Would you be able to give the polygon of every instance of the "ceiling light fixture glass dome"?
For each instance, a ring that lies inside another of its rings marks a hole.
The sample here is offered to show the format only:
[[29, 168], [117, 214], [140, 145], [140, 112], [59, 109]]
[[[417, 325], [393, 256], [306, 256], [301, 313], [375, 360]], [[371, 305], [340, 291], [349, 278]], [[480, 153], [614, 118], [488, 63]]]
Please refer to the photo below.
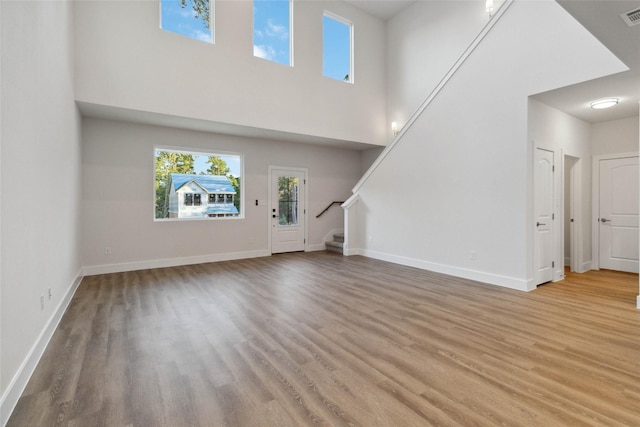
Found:
[[616, 98], [606, 98], [608, 99], [604, 99], [596, 101], [591, 102], [590, 105], [592, 109], [604, 109], [612, 107], [618, 104], [620, 99]]

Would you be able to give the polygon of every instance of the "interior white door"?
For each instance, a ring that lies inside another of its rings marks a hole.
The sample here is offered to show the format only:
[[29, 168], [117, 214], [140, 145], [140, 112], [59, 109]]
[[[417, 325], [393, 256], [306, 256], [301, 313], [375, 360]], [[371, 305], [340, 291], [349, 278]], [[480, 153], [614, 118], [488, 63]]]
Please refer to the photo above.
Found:
[[534, 179], [535, 231], [534, 240], [535, 250], [535, 273], [536, 285], [551, 281], [553, 277], [554, 259], [553, 261], [554, 223], [554, 152], [537, 148], [535, 155]]
[[305, 171], [280, 169], [271, 169], [271, 252], [276, 253], [304, 251], [305, 247], [305, 195], [306, 180]]
[[625, 158], [600, 160], [599, 169], [600, 180], [599, 185], [599, 260], [600, 268], [638, 273], [639, 241], [638, 237], [639, 213], [638, 183], [639, 179], [638, 156]]

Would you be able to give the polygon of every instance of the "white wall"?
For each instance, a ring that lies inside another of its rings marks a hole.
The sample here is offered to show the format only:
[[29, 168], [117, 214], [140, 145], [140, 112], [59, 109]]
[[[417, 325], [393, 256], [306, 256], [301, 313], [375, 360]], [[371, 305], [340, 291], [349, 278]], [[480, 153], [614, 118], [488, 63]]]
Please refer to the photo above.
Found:
[[591, 149], [593, 155], [599, 155], [638, 152], [638, 140], [639, 136], [638, 131], [638, 117], [631, 117], [623, 119], [593, 124], [591, 138]]
[[[345, 199], [360, 176], [360, 152], [314, 145], [289, 143], [238, 137], [98, 119], [84, 118], [82, 130], [83, 147], [82, 162], [82, 206], [83, 264], [90, 274], [106, 271], [118, 271], [155, 266], [191, 263], [269, 254], [268, 239], [270, 227], [268, 205], [255, 206], [255, 200], [268, 201], [268, 165], [308, 168], [308, 246], [322, 248], [324, 236], [334, 229], [343, 227], [342, 210], [336, 205], [318, 219], [314, 218], [331, 202]], [[166, 221], [154, 222], [154, 161], [154, 145], [201, 149], [211, 149], [244, 154], [244, 189], [245, 219], [226, 220]], [[111, 247], [112, 255], [104, 256], [104, 247]]]
[[[579, 195], [580, 205], [578, 212], [578, 225], [582, 236], [578, 250], [578, 271], [582, 272], [591, 268], [591, 208], [592, 204], [591, 173], [592, 166], [590, 141], [592, 128], [590, 124], [532, 99], [529, 100], [529, 139], [533, 145], [532, 149], [538, 147], [552, 150], [557, 154], [556, 177], [560, 181], [564, 170], [564, 160], [561, 156], [565, 155], [580, 159], [577, 165], [578, 173], [581, 178]], [[563, 266], [564, 252], [561, 239], [563, 232], [561, 228], [560, 210], [556, 213], [558, 217], [556, 233], [556, 265]], [[556, 276], [563, 274], [561, 268], [557, 272]]]
[[[253, 57], [252, 36], [252, 1], [216, 0], [215, 5], [216, 22], [215, 45], [197, 41], [159, 29], [159, 1], [80, 1], [76, 7], [76, 100], [97, 104], [281, 131], [380, 145], [386, 145], [385, 74], [385, 23], [341, 1], [296, 1], [294, 7], [294, 68]], [[325, 9], [353, 22], [355, 34], [355, 85], [322, 77], [322, 17]]]
[[[2, 345], [0, 359], [2, 407], [0, 424], [4, 425], [50, 336], [79, 278], [78, 236], [80, 185], [80, 155], [79, 118], [73, 98], [72, 4], [65, 2], [3, 2], [1, 6], [2, 103], [1, 216], [1, 327]], [[44, 310], [40, 306], [40, 295], [46, 296]], [[47, 298], [48, 288], [52, 289], [52, 299]]]
[[389, 123], [396, 121], [400, 129], [405, 124], [479, 32], [489, 19], [489, 15], [485, 11], [484, 2], [476, 1], [418, 1], [403, 10], [387, 23], [387, 92], [388, 138], [393, 137]]
[[[554, 1], [535, 2], [516, 1], [432, 103], [392, 149], [388, 150], [378, 167], [358, 184], [360, 235], [364, 242], [360, 252], [370, 256], [520, 289], [531, 289], [533, 276], [532, 187], [532, 151], [527, 133], [529, 95], [623, 70], [624, 66]], [[415, 52], [415, 56], [430, 55], [426, 52]], [[393, 51], [396, 47], [389, 43], [388, 50]], [[542, 31], [539, 22], [545, 23]]]

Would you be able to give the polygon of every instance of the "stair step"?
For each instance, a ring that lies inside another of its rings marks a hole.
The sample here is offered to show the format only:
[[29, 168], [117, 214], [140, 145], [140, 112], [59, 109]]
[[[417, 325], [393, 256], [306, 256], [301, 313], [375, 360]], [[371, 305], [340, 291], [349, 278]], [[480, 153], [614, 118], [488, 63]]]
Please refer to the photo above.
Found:
[[339, 242], [344, 242], [344, 233], [337, 233], [333, 235], [334, 241]]
[[329, 241], [325, 243], [326, 249], [328, 251], [330, 251], [342, 254], [343, 252], [344, 242], [330, 241]]
[[327, 241], [329, 242], [326, 242], [326, 246], [329, 246], [337, 248], [343, 248], [344, 246], [344, 242], [331, 241]]

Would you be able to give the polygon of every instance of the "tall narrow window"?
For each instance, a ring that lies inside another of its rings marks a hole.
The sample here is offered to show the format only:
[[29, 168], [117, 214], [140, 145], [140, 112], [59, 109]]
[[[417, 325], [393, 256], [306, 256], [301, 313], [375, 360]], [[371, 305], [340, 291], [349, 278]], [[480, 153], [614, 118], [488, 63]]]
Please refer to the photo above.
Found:
[[335, 79], [353, 83], [353, 24], [339, 17], [326, 11], [323, 17], [323, 75]]
[[292, 39], [291, 34], [293, 25], [291, 20], [293, 4], [290, 0], [254, 0], [254, 21], [253, 50], [254, 56], [258, 57], [289, 66], [293, 65], [292, 50]]
[[193, 39], [204, 41], [209, 43], [213, 43], [213, 23], [211, 6], [212, 0], [160, 0], [161, 10], [161, 28]]

